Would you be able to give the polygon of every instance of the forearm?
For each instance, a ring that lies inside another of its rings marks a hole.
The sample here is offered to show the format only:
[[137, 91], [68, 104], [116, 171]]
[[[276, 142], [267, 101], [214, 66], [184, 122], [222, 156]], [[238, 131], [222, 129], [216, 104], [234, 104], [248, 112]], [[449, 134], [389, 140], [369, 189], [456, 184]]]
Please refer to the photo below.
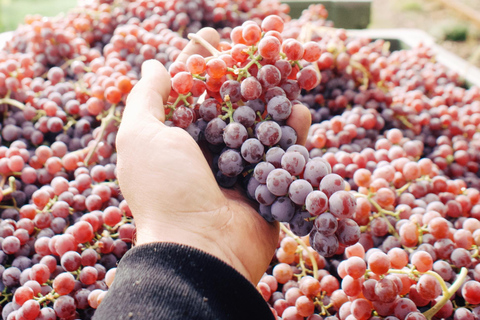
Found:
[[234, 269], [215, 257], [196, 249], [181, 245], [169, 243], [153, 243], [136, 247], [131, 250], [124, 256], [119, 265], [114, 282], [107, 295], [95, 313], [94, 319], [167, 319], [171, 320], [180, 319], [259, 319], [263, 320], [274, 319], [268, 306], [252, 284]]

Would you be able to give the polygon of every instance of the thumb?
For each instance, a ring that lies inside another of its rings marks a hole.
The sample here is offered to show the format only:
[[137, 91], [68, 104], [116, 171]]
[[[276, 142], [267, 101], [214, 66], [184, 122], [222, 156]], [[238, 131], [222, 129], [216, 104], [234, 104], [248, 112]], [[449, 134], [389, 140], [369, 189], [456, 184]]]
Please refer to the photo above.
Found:
[[146, 60], [142, 66], [142, 77], [129, 94], [123, 116], [121, 126], [131, 129], [137, 127], [142, 127], [146, 121], [159, 120], [165, 122], [164, 101], [167, 101], [171, 88], [170, 75], [164, 66], [159, 62], [155, 60]]
[[293, 105], [292, 112], [290, 116], [287, 120], [287, 125], [293, 128], [297, 133], [297, 140], [296, 144], [305, 145], [308, 135], [308, 131], [311, 125], [312, 120], [310, 111], [305, 105], [301, 104]]

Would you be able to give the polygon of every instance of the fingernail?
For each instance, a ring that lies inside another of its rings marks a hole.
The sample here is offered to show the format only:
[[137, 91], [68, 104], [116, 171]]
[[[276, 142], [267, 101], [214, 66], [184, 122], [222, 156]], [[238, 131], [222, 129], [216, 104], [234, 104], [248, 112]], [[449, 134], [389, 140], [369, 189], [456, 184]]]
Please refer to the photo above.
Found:
[[149, 78], [157, 72], [158, 72], [158, 68], [160, 67], [160, 62], [156, 60], [152, 59], [148, 60], [147, 60], [142, 64], [141, 71], [142, 78]]

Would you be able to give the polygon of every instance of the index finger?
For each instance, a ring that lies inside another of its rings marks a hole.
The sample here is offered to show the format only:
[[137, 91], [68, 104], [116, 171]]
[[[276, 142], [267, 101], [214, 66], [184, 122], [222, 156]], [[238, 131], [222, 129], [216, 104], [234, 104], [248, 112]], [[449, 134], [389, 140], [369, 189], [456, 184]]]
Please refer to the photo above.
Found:
[[[212, 55], [209, 50], [199, 43], [192, 39], [182, 51], [176, 60], [177, 61], [185, 63], [190, 56], [194, 54], [198, 54], [204, 56], [202, 57], [207, 57]], [[198, 31], [196, 35], [202, 38], [216, 48], [220, 41], [220, 37], [218, 33], [215, 29], [207, 27], [202, 29]]]

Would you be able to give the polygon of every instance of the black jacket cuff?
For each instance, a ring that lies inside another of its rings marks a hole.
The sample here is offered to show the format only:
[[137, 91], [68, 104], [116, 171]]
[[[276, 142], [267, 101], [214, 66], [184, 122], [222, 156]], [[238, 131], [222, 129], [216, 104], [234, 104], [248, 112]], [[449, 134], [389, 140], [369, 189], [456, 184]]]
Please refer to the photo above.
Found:
[[253, 285], [237, 271], [219, 259], [198, 249], [183, 245], [171, 243], [153, 243], [135, 247], [128, 251], [119, 263], [114, 282], [108, 293], [94, 314], [94, 320], [111, 319], [164, 319], [175, 320], [196, 319], [200, 320], [213, 319], [269, 320], [274, 318], [270, 308]]

